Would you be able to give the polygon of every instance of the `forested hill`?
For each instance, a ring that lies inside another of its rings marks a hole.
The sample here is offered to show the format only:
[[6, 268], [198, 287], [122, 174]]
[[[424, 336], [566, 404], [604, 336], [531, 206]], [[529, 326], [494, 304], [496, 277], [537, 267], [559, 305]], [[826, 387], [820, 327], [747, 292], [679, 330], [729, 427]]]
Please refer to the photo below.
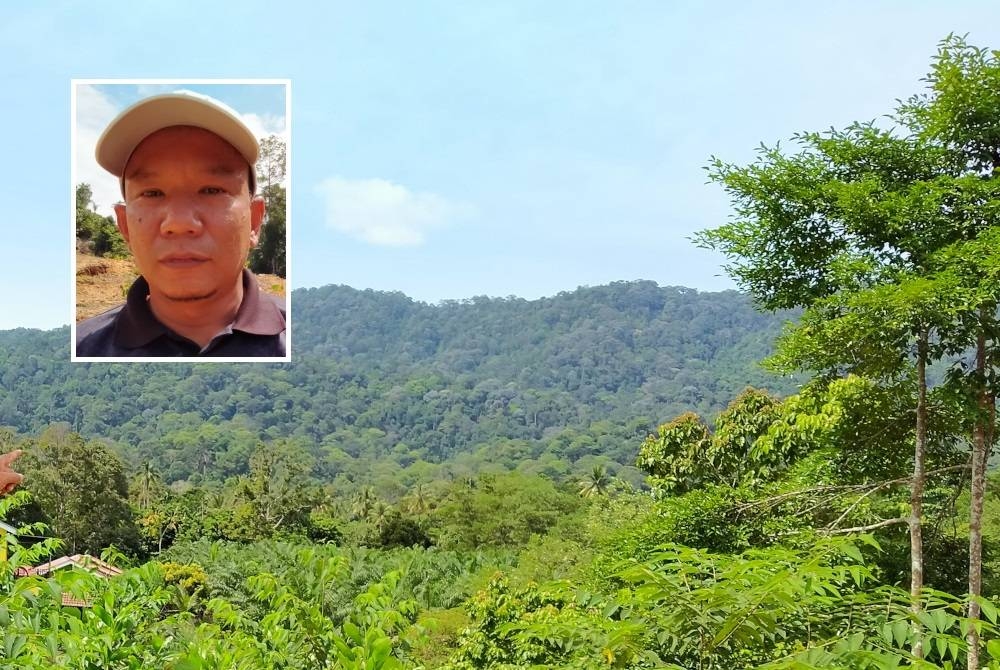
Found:
[[658, 396], [655, 402], [708, 403], [712, 408], [730, 400], [731, 385], [764, 379], [755, 363], [765, 355], [783, 319], [755, 312], [747, 298], [736, 292], [704, 293], [680, 287], [661, 288], [648, 280], [585, 288], [534, 301], [480, 297], [462, 301], [446, 301], [436, 306], [411, 300], [401, 293], [365, 292], [338, 285], [295, 292], [295, 351], [316, 354], [399, 375], [417, 367], [475, 383], [489, 378], [523, 387], [563, 390], [586, 402], [608, 392], [629, 391]]
[[405, 467], [415, 461], [439, 462], [476, 449], [503, 461], [502, 444], [518, 441], [516, 451], [527, 459], [547, 455], [572, 463], [587, 455], [602, 454], [629, 463], [643, 434], [660, 422], [690, 408], [711, 416], [749, 383], [786, 393], [792, 386], [761, 371], [756, 364], [766, 354], [786, 317], [758, 314], [745, 296], [735, 292], [707, 293], [637, 281], [585, 288], [538, 300], [477, 298], [427, 305], [404, 295], [334, 286], [293, 292], [293, 364], [73, 364], [68, 361], [68, 329], [0, 331], [0, 424], [33, 433], [54, 422], [66, 422], [85, 435], [111, 437], [160, 463], [168, 479], [185, 479], [198, 470], [205, 477], [226, 477], [243, 467], [253, 439], [299, 438], [330, 477], [343, 470], [345, 459], [390, 457]]

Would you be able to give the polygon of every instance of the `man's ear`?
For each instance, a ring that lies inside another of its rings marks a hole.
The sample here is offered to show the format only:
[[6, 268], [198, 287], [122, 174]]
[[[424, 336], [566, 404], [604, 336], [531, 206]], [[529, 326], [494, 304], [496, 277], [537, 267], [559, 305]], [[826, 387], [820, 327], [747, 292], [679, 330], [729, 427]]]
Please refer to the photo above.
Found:
[[264, 198], [259, 195], [252, 197], [250, 205], [250, 222], [251, 226], [250, 237], [250, 247], [256, 246], [259, 240], [260, 230], [264, 219], [266, 207]]
[[126, 205], [123, 203], [115, 203], [114, 209], [117, 227], [122, 236], [127, 243], [129, 243], [129, 235], [127, 223]]

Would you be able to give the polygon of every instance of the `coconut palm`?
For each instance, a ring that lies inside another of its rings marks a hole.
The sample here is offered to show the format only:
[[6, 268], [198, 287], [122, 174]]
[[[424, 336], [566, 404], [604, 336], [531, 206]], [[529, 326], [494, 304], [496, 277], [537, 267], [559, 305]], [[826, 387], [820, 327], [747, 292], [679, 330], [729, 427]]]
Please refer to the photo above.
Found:
[[582, 497], [591, 497], [601, 495], [606, 495], [611, 484], [612, 480], [604, 465], [595, 465], [589, 476], [579, 482], [579, 492]]
[[405, 503], [406, 511], [411, 514], [418, 515], [426, 514], [429, 510], [429, 505], [426, 487], [419, 482], [407, 498]]
[[133, 479], [132, 486], [133, 496], [140, 509], [144, 511], [151, 507], [162, 491], [163, 485], [159, 478], [159, 476], [149, 461], [145, 461], [141, 472]]
[[386, 524], [389, 520], [392, 513], [392, 508], [379, 499], [373, 506], [370, 513], [371, 521], [374, 524], [376, 532], [381, 533]]
[[356, 494], [352, 508], [352, 516], [356, 519], [367, 520], [371, 513], [376, 501], [376, 497], [373, 487], [369, 486], [365, 486]]

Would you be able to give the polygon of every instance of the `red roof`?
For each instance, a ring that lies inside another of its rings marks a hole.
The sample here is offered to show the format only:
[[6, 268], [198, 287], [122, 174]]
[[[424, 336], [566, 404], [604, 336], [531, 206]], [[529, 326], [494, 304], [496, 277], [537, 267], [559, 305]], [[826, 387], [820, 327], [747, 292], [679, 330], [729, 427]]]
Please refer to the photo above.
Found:
[[109, 564], [96, 557], [84, 554], [77, 554], [72, 556], [64, 556], [31, 568], [18, 567], [17, 576], [27, 576], [31, 575], [44, 576], [61, 569], [68, 567], [74, 567], [85, 570], [102, 577], [114, 577], [122, 574], [123, 570]]
[[62, 606], [67, 607], [77, 607], [81, 608], [86, 607], [92, 607], [92, 602], [85, 600], [76, 598], [67, 593], [62, 593]]
[[[20, 566], [15, 573], [15, 577], [34, 576], [44, 576], [64, 568], [78, 568], [104, 578], [114, 577], [122, 574], [122, 570], [105, 562], [98, 558], [83, 553], [71, 556], [64, 556], [34, 567]], [[63, 592], [61, 597], [62, 605], [66, 607], [90, 607], [92, 602], [75, 597], [70, 593]]]

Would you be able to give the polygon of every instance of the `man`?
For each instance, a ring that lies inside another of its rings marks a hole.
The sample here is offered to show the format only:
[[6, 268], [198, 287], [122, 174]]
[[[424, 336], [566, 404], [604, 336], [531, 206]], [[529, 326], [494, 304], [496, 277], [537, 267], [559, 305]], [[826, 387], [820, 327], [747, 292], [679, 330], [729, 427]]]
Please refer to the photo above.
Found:
[[140, 100], [113, 120], [96, 143], [97, 163], [119, 178], [124, 202], [115, 205], [116, 224], [132, 253], [140, 277], [129, 289], [125, 304], [77, 324], [76, 356], [116, 357], [187, 356], [280, 357], [285, 355], [285, 311], [283, 301], [259, 290], [255, 277], [245, 267], [249, 251], [257, 243], [266, 208], [263, 199], [255, 194], [254, 166], [259, 150], [256, 138], [234, 111], [208, 96], [183, 91]]

